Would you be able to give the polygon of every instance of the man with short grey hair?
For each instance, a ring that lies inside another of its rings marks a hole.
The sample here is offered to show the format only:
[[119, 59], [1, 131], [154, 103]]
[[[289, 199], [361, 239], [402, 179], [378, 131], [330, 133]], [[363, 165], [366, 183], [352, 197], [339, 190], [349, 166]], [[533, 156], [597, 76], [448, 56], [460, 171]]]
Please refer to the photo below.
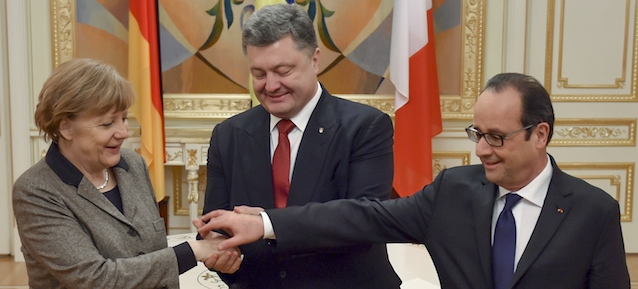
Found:
[[[266, 6], [253, 14], [245, 24], [242, 36], [243, 49], [248, 61], [256, 96], [262, 104], [229, 119], [215, 126], [210, 142], [204, 214], [217, 209], [233, 210], [237, 206], [246, 205], [268, 209], [348, 198], [388, 199], [392, 188], [393, 170], [393, 127], [390, 117], [377, 109], [333, 96], [318, 81], [320, 53], [312, 21], [306, 12], [295, 5], [282, 4]], [[221, 262], [208, 265], [219, 272], [222, 277], [232, 288], [347, 289], [398, 289], [401, 283], [389, 262], [385, 244], [362, 244], [309, 252], [279, 252], [275, 242], [262, 240], [240, 247], [244, 258], [238, 271], [225, 271], [228, 267]], [[326, 217], [320, 213], [313, 217], [320, 219]]]

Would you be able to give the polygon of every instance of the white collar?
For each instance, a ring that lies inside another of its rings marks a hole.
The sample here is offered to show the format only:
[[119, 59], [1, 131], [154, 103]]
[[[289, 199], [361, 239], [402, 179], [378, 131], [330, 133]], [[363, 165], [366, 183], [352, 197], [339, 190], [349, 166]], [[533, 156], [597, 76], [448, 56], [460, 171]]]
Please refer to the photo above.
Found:
[[[548, 160], [546, 165], [539, 175], [538, 175], [528, 184], [516, 192], [519, 195], [529, 202], [537, 206], [542, 207], [547, 193], [553, 172], [553, 170], [549, 156], [547, 156]], [[510, 193], [510, 191], [500, 186], [499, 187], [499, 194], [497, 198], [498, 199], [502, 198], [506, 194]]]
[[[318, 81], [317, 83], [317, 90], [315, 94], [311, 100], [305, 105], [299, 113], [291, 118], [290, 119], [301, 132], [304, 132], [306, 127], [313, 112], [319, 100], [322, 93], [322, 88]], [[276, 124], [282, 119], [271, 114], [270, 115], [270, 131], [273, 131], [276, 125]]]

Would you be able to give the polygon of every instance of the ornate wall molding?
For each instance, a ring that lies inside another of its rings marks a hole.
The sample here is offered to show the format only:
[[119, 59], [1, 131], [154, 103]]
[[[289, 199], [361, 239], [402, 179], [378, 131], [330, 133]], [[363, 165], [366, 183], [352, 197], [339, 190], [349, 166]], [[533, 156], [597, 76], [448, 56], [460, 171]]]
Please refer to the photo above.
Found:
[[247, 110], [252, 106], [249, 94], [163, 94], [164, 108], [164, 112], [165, 118], [201, 118], [224, 119]]
[[[634, 177], [634, 163], [624, 163], [620, 162], [618, 163], [558, 163], [558, 166], [563, 170], [574, 176], [582, 179], [591, 183], [603, 181], [603, 183], [595, 184], [594, 185], [606, 191], [619, 202], [621, 210], [621, 222], [631, 222], [632, 220]], [[606, 187], [601, 185], [606, 183]]]
[[[164, 94], [163, 98], [164, 102], [164, 110], [165, 118], [170, 119], [190, 119], [195, 118], [214, 119], [218, 119], [222, 120], [242, 112], [251, 108], [251, 102], [249, 94]], [[375, 95], [353, 94], [336, 95], [350, 100], [372, 106], [394, 117], [394, 96], [390, 95]]]
[[470, 152], [446, 152], [438, 151], [432, 153], [433, 177], [434, 178], [443, 170], [451, 167], [469, 165], [470, 163]]
[[53, 67], [57, 67], [59, 64], [64, 62], [73, 58], [75, 54], [75, 18], [76, 20], [75, 0], [51, 0], [51, 15], [52, 53], [52, 61]]
[[[548, 0], [547, 17], [547, 26], [545, 60], [545, 74], [544, 85], [550, 94], [553, 101], [559, 101], [572, 102], [576, 101], [589, 102], [607, 102], [630, 101], [638, 101], [637, 87], [638, 75], [638, 44], [636, 40], [638, 36], [638, 5], [634, 5], [634, 18], [633, 27], [629, 27], [631, 1], [626, 0], [623, 54], [621, 71], [612, 84], [597, 83], [592, 83], [570, 84], [567, 76], [563, 74], [563, 54], [564, 32], [565, 10], [565, 0]], [[557, 71], [556, 82], [555, 88], [560, 88], [562, 92], [566, 88], [577, 89], [576, 92], [567, 94], [563, 93], [552, 93], [554, 81], [553, 77], [555, 41], [556, 1], [560, 1], [559, 27]], [[617, 90], [625, 88], [627, 79], [631, 80], [629, 94], [616, 93]], [[626, 75], [627, 59], [631, 52], [631, 76], [627, 77]], [[590, 94], [583, 94], [585, 89], [593, 92]], [[634, 43], [630, 50], [628, 43]], [[629, 39], [630, 36], [634, 38]]]
[[614, 83], [606, 84], [602, 83], [598, 84], [579, 84], [569, 83], [569, 80], [567, 76], [563, 74], [562, 70], [563, 66], [563, 48], [565, 41], [564, 35], [565, 33], [564, 29], [565, 17], [565, 0], [561, 0], [561, 7], [560, 24], [559, 33], [559, 47], [557, 81], [557, 86], [560, 88], [623, 88], [626, 80], [626, 69], [628, 45], [630, 0], [626, 0], [625, 6], [624, 33], [624, 38], [621, 71], [618, 73], [619, 77], [615, 78]]
[[[467, 0], [463, 2], [463, 8], [462, 19], [466, 20], [463, 22], [462, 69], [461, 96], [441, 96], [442, 102], [442, 116], [446, 119], [467, 119], [472, 117], [474, 104], [481, 90], [483, 79], [482, 75], [483, 71], [483, 52], [485, 28], [484, 24], [485, 20], [485, 0]], [[460, 105], [448, 105], [455, 102], [460, 102]]]
[[173, 215], [189, 216], [189, 206], [183, 206], [183, 204], [187, 204], [187, 200], [185, 203], [182, 199], [183, 198], [182, 193], [183, 180], [182, 173], [182, 167], [172, 166], [171, 169], [172, 174], [173, 194], [174, 195], [173, 200]]
[[559, 119], [555, 121], [554, 131], [554, 135], [550, 143], [551, 146], [636, 146], [636, 119]]

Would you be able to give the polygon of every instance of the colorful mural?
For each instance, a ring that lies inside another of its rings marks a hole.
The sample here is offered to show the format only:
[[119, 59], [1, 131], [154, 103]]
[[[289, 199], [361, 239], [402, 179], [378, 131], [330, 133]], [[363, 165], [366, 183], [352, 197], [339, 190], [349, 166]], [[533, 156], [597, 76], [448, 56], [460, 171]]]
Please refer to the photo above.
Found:
[[[248, 67], [241, 48], [241, 26], [254, 11], [254, 0], [159, 0], [160, 38], [164, 93], [248, 93]], [[342, 1], [338, 0], [286, 0], [301, 6], [315, 22], [321, 53], [320, 80], [334, 94], [371, 94], [380, 93], [393, 94], [393, 88], [385, 79], [389, 61], [393, 0]], [[127, 75], [128, 0], [77, 0], [76, 47], [76, 57], [90, 57], [114, 64], [123, 75]], [[460, 95], [461, 63], [461, 0], [434, 0], [437, 55], [442, 94]]]

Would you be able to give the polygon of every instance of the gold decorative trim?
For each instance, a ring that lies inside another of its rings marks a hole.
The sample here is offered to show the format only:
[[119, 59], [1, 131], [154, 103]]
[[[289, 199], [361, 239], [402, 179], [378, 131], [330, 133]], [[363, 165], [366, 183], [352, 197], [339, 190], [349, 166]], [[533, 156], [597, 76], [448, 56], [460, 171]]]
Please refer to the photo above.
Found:
[[165, 118], [205, 118], [224, 119], [247, 110], [251, 107], [251, 103], [250, 96], [246, 94], [164, 94], [163, 97]]
[[443, 170], [447, 168], [447, 166], [441, 163], [441, 159], [460, 159], [462, 167], [470, 164], [470, 152], [433, 152], [432, 155], [433, 162], [432, 166], [433, 177], [437, 175]]
[[189, 149], [187, 150], [188, 158], [187, 156], [188, 162], [187, 167], [197, 167], [199, 166], [197, 162], [198, 159], [197, 156], [198, 151], [195, 149]]
[[[469, 110], [473, 110], [474, 104], [475, 104], [475, 100], [471, 101], [472, 100], [463, 101], [459, 99], [441, 99], [441, 110], [443, 115], [450, 114], [452, 114], [459, 111]], [[468, 119], [471, 119], [471, 116], [468, 116]], [[466, 118], [462, 118], [460, 119], [464, 119]]]
[[181, 158], [183, 153], [182, 150], [178, 150], [180, 151], [176, 151], [174, 155], [173, 153], [172, 156], [167, 150], [166, 155], [166, 161], [167, 163], [178, 159], [179, 158]]
[[51, 23], [52, 45], [53, 49], [52, 54], [52, 62], [54, 68], [64, 62], [73, 58], [75, 54], [75, 21], [76, 15], [75, 4], [75, 0], [51, 0]]
[[462, 70], [461, 74], [462, 80], [460, 86], [461, 95], [457, 96], [453, 95], [441, 95], [441, 101], [442, 115], [443, 119], [471, 119], [475, 102], [481, 90], [483, 81], [482, 76], [483, 69], [482, 68], [485, 27], [484, 28], [486, 0], [464, 0], [462, 14], [464, 21], [463, 25], [462, 52]]
[[173, 213], [177, 216], [179, 215], [184, 216], [189, 216], [189, 207], [182, 208], [182, 167], [178, 166], [171, 166], [172, 172], [173, 193], [174, 197], [173, 199], [174, 203]]
[[[590, 170], [594, 171], [607, 170], [625, 170], [625, 176], [615, 175], [573, 175], [584, 180], [590, 179], [595, 180], [610, 180], [610, 185], [615, 187], [616, 191], [611, 194], [619, 203], [621, 208], [621, 222], [631, 222], [632, 220], [634, 176], [635, 163], [558, 163], [559, 168], [566, 171], [569, 170]], [[624, 202], [621, 202], [622, 193], [621, 182], [624, 176], [626, 181], [625, 183]]]
[[395, 117], [395, 113], [394, 109], [395, 102], [394, 95], [383, 95], [349, 94], [347, 95], [339, 96], [352, 101], [368, 105], [376, 108], [389, 115], [393, 118]]
[[[553, 101], [572, 102], [615, 102], [638, 101], [637, 89], [638, 59], [638, 43], [634, 40], [638, 39], [638, 16], [634, 21], [634, 39], [632, 61], [631, 90], [629, 94], [613, 94], [603, 95], [599, 94], [585, 95], [574, 95], [552, 94], [552, 78], [555, 18], [556, 0], [548, 0], [547, 26], [546, 43], [545, 74], [544, 85], [551, 97]], [[557, 86], [561, 86], [567, 87], [567, 79], [562, 80], [562, 69], [560, 65], [562, 53], [562, 22], [561, 25], [559, 50], [559, 63], [557, 81]], [[623, 75], [621, 79], [617, 79], [615, 86], [610, 87], [613, 88], [620, 88], [624, 87], [626, 64], [627, 50], [626, 48], [623, 57]], [[583, 88], [609, 88], [610, 86], [596, 85], [584, 85], [574, 86], [570, 85], [568, 88], [574, 87]], [[629, 31], [627, 27], [625, 35], [625, 46], [627, 47]], [[564, 10], [564, 4], [565, 0], [561, 0], [561, 10]], [[638, 15], [638, 4], [634, 10], [634, 15]], [[628, 4], [627, 15], [629, 14], [629, 1], [627, 0]]]
[[557, 86], [560, 88], [624, 88], [626, 76], [626, 65], [627, 57], [629, 18], [630, 1], [626, 0], [625, 19], [625, 27], [623, 51], [623, 55], [621, 76], [616, 78], [614, 84], [569, 84], [567, 77], [563, 76], [562, 72], [563, 60], [562, 62], [563, 54], [564, 32], [565, 10], [565, 0], [561, 0], [561, 9], [560, 22], [559, 37], [560, 41], [559, 46], [558, 64], [557, 73], [558, 81]]
[[554, 135], [550, 143], [551, 146], [636, 146], [636, 119], [561, 119], [555, 121], [554, 131]]
[[[207, 182], [207, 167], [205, 166], [201, 166], [198, 171], [198, 192], [204, 192], [205, 194]], [[204, 208], [200, 208], [200, 213], [201, 211]]]
[[394, 99], [359, 99], [354, 99], [350, 98], [350, 100], [360, 103], [368, 105], [376, 108], [391, 116], [393, 118], [395, 117], [394, 104]]
[[[172, 171], [173, 193], [173, 206], [174, 204], [173, 213], [176, 216], [190, 216], [189, 202], [196, 201], [192, 198], [196, 196], [197, 200], [196, 200], [199, 204], [199, 194], [205, 192], [206, 186], [207, 175], [206, 174], [206, 167], [199, 167], [197, 174], [198, 185], [196, 189], [198, 192], [189, 193], [186, 197], [186, 204], [182, 199], [182, 194], [183, 192], [182, 187], [183, 185], [182, 174], [184, 167], [182, 166], [170, 166]], [[198, 214], [202, 213], [203, 207], [198, 205]]]

